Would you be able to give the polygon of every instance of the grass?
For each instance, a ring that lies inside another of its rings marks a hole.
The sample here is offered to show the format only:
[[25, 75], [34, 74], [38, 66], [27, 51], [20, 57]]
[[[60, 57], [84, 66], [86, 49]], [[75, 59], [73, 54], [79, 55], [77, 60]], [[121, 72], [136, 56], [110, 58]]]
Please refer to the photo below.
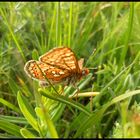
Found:
[[[140, 138], [140, 126], [139, 122], [140, 114], [139, 104], [140, 100], [140, 75], [140, 41], [140, 21], [139, 14], [140, 8], [140, 3], [130, 2], [44, 2], [0, 2], [0, 90], [0, 137], [3, 138], [86, 138]], [[52, 86], [44, 88], [40, 87], [38, 82], [30, 79], [24, 71], [24, 66], [27, 61], [31, 59], [38, 60], [39, 57], [51, 49], [55, 47], [64, 45], [70, 47], [75, 53], [78, 59], [85, 58], [84, 66], [90, 69], [90, 74], [77, 83], [80, 90], [79, 97], [76, 99], [70, 97], [76, 92], [76, 89], [70, 86], [64, 88], [65, 95], [59, 95], [62, 89], [62, 85]], [[90, 93], [98, 93], [93, 97], [86, 97]], [[97, 67], [98, 70], [92, 69]]]

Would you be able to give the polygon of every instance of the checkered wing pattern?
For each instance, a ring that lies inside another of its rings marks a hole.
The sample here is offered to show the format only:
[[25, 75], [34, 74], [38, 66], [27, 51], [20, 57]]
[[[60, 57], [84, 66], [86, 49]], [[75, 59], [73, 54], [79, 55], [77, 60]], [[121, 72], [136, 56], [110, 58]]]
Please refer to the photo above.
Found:
[[78, 62], [75, 56], [75, 55], [70, 48], [64, 47], [61, 48], [55, 48], [46, 53], [39, 58], [39, 61], [33, 60], [28, 61], [25, 65], [24, 69], [27, 74], [27, 75], [33, 79], [41, 81], [45, 81], [47, 77], [52, 83], [57, 83], [64, 82], [65, 79], [67, 82], [68, 83], [73, 75], [77, 73], [80, 73], [81, 63]]
[[47, 64], [54, 66], [57, 68], [58, 68], [62, 69], [67, 70], [71, 73], [78, 72], [80, 71], [77, 59], [76, 59], [75, 55], [70, 48], [66, 47], [62, 47], [64, 48], [55, 48], [43, 55], [39, 58], [39, 62], [40, 61]]

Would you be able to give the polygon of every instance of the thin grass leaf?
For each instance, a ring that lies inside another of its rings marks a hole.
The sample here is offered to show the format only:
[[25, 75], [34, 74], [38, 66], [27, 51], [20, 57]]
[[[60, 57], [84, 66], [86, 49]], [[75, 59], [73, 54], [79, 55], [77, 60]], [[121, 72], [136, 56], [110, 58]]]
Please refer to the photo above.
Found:
[[85, 114], [90, 115], [90, 112], [82, 105], [77, 102], [74, 101], [67, 98], [63, 96], [58, 94], [53, 94], [55, 95], [51, 94], [53, 95], [48, 94], [45, 90], [39, 88], [38, 90], [41, 94], [42, 95], [46, 97], [54, 100], [59, 101], [66, 104], [74, 107], [78, 109], [79, 110], [80, 110], [85, 113]]
[[35, 48], [32, 53], [32, 57], [34, 60], [38, 60], [39, 56], [38, 52]]
[[56, 23], [56, 46], [61, 46], [61, 41], [62, 43], [61, 38], [61, 13], [60, 2], [57, 2], [56, 5], [57, 12], [56, 15], [56, 20], [57, 18]]
[[72, 14], [73, 10], [73, 2], [70, 2], [70, 6], [69, 15], [69, 28], [68, 41], [68, 46], [71, 46], [71, 42], [72, 30], [72, 25], [73, 13]]
[[0, 118], [8, 122], [10, 122], [16, 124], [16, 123], [19, 124], [28, 124], [25, 118], [23, 117], [16, 117], [12, 116], [0, 115]]
[[[38, 107], [35, 109], [36, 113], [41, 119], [43, 122], [43, 126], [44, 124], [47, 128], [50, 134], [51, 138], [58, 138], [58, 135], [54, 125], [51, 119], [50, 120], [50, 116], [47, 111], [45, 107], [42, 106], [42, 108], [38, 108]], [[45, 129], [45, 134], [47, 132]]]
[[6, 131], [8, 133], [13, 135], [18, 138], [21, 137], [20, 131], [20, 127], [17, 125], [11, 123], [2, 119], [1, 117], [0, 120], [0, 129]]
[[134, 15], [134, 3], [132, 2], [130, 3], [130, 7], [129, 18], [128, 27], [125, 38], [125, 46], [122, 51], [120, 59], [119, 65], [123, 65], [121, 64], [123, 63], [126, 56], [127, 51], [128, 49], [128, 45], [131, 35], [133, 25], [134, 19], [133, 21], [134, 17], [133, 19]]
[[31, 107], [26, 99], [19, 90], [17, 97], [18, 103], [21, 110], [23, 114], [27, 120], [30, 125], [31, 123], [31, 125], [36, 131], [40, 132], [38, 128], [38, 125], [37, 120], [35, 114], [35, 113]]
[[9, 78], [9, 83], [8, 81], [9, 86], [12, 91], [12, 92], [16, 97], [18, 90], [19, 92], [19, 87], [16, 83], [12, 78]]
[[19, 109], [20, 108], [18, 108], [14, 105], [7, 101], [1, 98], [0, 99], [0, 103], [1, 103], [14, 111], [18, 113], [21, 113]]
[[20, 131], [21, 135], [25, 138], [36, 138], [38, 137], [31, 132], [25, 128], [21, 128]]
[[14, 34], [14, 32], [13, 32], [11, 27], [7, 20], [5, 15], [1, 7], [0, 10], [2, 17], [3, 15], [4, 20], [6, 23], [11, 35], [12, 35], [14, 41], [16, 45], [16, 46], [21, 54], [22, 57], [24, 61], [26, 60], [22, 49], [20, 46], [16, 37]]

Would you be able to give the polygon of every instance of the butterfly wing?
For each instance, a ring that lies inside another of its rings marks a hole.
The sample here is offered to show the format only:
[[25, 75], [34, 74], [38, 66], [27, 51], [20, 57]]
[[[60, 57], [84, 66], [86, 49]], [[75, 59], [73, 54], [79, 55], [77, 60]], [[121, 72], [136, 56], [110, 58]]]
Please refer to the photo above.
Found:
[[33, 79], [41, 81], [46, 81], [46, 77], [51, 81], [55, 83], [63, 81], [64, 78], [69, 76], [70, 74], [68, 70], [63, 70], [47, 64], [39, 61], [33, 60], [29, 60], [31, 61], [28, 61], [25, 65], [24, 69], [28, 76], [32, 78]]
[[83, 68], [84, 58], [80, 58], [82, 59], [78, 60], [78, 64], [81, 71]]
[[78, 72], [80, 71], [78, 63], [74, 53], [73, 52], [70, 48], [66, 47], [62, 47], [60, 48], [55, 48], [46, 53], [39, 58], [39, 62], [40, 61], [47, 64], [57, 67], [57, 68], [70, 71], [71, 73], [74, 72]]

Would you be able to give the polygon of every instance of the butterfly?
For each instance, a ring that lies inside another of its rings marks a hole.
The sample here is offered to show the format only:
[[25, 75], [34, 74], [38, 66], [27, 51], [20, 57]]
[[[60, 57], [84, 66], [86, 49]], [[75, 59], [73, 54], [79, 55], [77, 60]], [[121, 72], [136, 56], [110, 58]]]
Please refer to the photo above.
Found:
[[90, 71], [86, 68], [83, 68], [83, 65], [84, 59], [81, 59], [78, 61], [74, 53], [70, 48], [66, 47], [59, 47], [51, 50], [43, 55], [39, 57], [39, 61], [34, 60], [30, 60], [27, 62], [26, 63], [24, 67], [24, 70], [29, 77], [35, 80], [41, 81], [40, 82], [41, 85], [45, 85], [48, 84], [46, 78], [53, 84], [57, 84], [62, 83], [65, 85], [73, 85], [84, 76], [86, 76], [89, 72]]

